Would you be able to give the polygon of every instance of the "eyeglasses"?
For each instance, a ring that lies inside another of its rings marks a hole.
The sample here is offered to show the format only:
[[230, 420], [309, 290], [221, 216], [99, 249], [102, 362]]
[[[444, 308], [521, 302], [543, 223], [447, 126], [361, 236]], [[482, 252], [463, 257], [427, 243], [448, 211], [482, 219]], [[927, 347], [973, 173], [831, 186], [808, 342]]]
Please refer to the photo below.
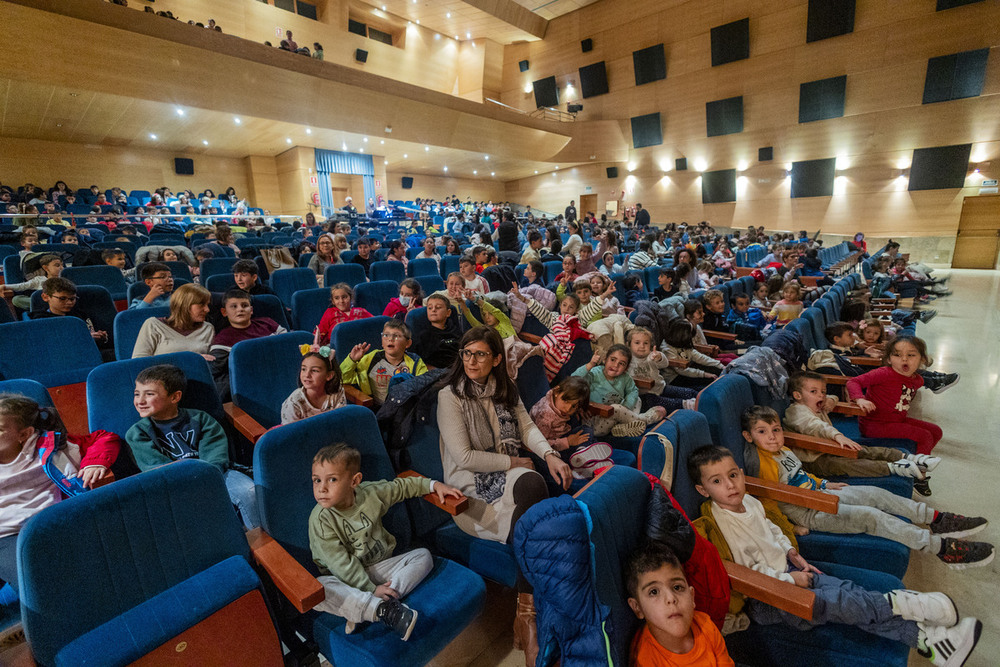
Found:
[[156, 280], [172, 280], [173, 277], [172, 274], [158, 274], [153, 276], [152, 275], [151, 279]]
[[78, 296], [63, 296], [53, 295], [49, 298], [65, 303], [72, 303], [78, 300]]
[[406, 336], [400, 334], [392, 333], [382, 333], [381, 336], [384, 340], [394, 341], [402, 339], [406, 339]]
[[462, 349], [459, 353], [463, 361], [468, 361], [474, 357], [477, 362], [480, 362], [494, 355], [490, 352], [478, 350], [476, 351], [468, 349]]

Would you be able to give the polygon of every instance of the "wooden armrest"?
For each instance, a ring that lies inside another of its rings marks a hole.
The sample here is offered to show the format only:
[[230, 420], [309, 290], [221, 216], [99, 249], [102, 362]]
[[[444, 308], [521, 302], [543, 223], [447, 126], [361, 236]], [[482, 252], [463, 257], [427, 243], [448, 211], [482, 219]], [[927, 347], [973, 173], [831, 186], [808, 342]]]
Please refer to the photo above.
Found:
[[831, 514], [837, 514], [839, 501], [837, 496], [823, 492], [800, 488], [746, 476], [746, 491], [755, 497], [771, 499], [776, 501], [789, 503]]
[[736, 334], [725, 332], [721, 332], [713, 330], [704, 329], [703, 332], [706, 338], [714, 338], [720, 340], [724, 340], [729, 341], [736, 340], [737, 337]]
[[688, 360], [680, 359], [668, 359], [668, 366], [672, 368], [687, 368], [689, 364]]
[[519, 332], [518, 337], [522, 340], [531, 344], [538, 345], [543, 337], [537, 335], [525, 332]]
[[812, 620], [815, 595], [812, 591], [774, 578], [730, 561], [722, 561], [729, 577], [732, 589], [746, 596], [767, 604], [807, 620]]
[[93, 483], [91, 488], [94, 489], [104, 486], [113, 482], [116, 480], [114, 473], [110, 469], [106, 469], [106, 470], [102, 478]]
[[590, 412], [598, 416], [605, 417], [611, 417], [614, 412], [612, 406], [593, 402], [589, 402], [589, 408]]
[[845, 448], [836, 442], [822, 438], [786, 431], [784, 431], [785, 446], [794, 447], [847, 458], [857, 458], [857, 452], [853, 450]]
[[841, 375], [823, 374], [823, 380], [828, 384], [843, 386], [851, 379], [849, 377]]
[[353, 404], [374, 409], [374, 401], [373, 397], [365, 393], [358, 388], [351, 385], [343, 385], [346, 397], [349, 402]]
[[882, 361], [879, 359], [866, 356], [852, 356], [848, 357], [848, 361], [859, 366], [870, 366], [877, 367], [882, 365]]
[[29, 644], [25, 641], [17, 644], [12, 648], [5, 650], [0, 657], [0, 663], [6, 667], [36, 667], [37, 663], [34, 661]]
[[866, 413], [856, 403], [850, 402], [841, 402], [843, 401], [837, 403], [832, 412], [849, 416], [862, 416]]
[[267, 430], [252, 417], [233, 403], [229, 402], [223, 406], [226, 415], [232, 425], [245, 437], [252, 443], [255, 443]]
[[284, 548], [260, 528], [255, 528], [246, 534], [255, 561], [262, 566], [282, 594], [291, 602], [300, 613], [304, 613], [325, 599], [325, 592], [322, 584], [290, 555]]
[[[433, 492], [423, 496], [423, 499], [441, 509], [454, 516], [462, 513], [468, 509], [469, 501], [467, 497], [463, 496], [460, 498], [446, 497], [444, 501], [440, 501], [437, 494]], [[425, 477], [414, 471], [408, 470], [401, 472], [396, 476], [400, 478]]]
[[719, 352], [718, 346], [710, 345], [704, 345], [694, 344], [693, 348], [700, 352], [709, 356], [715, 357]]
[[650, 380], [640, 379], [632, 379], [637, 387], [643, 389], [652, 389], [654, 385], [654, 381]]

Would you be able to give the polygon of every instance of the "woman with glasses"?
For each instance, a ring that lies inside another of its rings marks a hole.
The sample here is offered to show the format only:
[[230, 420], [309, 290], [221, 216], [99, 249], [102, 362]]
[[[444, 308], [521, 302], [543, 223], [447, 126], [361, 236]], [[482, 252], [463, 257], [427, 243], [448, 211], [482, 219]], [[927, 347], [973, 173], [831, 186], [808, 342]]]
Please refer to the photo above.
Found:
[[[515, 524], [528, 508], [549, 496], [548, 487], [540, 471], [543, 467], [562, 489], [568, 489], [572, 480], [571, 470], [534, 424], [520, 400], [516, 385], [508, 375], [502, 339], [495, 330], [484, 326], [470, 329], [460, 340], [458, 358], [442, 381], [443, 387], [438, 395], [437, 419], [441, 436], [440, 443], [445, 483], [459, 488], [469, 500], [469, 510], [453, 518], [458, 527], [470, 535], [499, 542], [510, 542]], [[516, 647], [537, 652], [533, 600], [527, 582], [518, 577], [518, 609], [514, 627]]]

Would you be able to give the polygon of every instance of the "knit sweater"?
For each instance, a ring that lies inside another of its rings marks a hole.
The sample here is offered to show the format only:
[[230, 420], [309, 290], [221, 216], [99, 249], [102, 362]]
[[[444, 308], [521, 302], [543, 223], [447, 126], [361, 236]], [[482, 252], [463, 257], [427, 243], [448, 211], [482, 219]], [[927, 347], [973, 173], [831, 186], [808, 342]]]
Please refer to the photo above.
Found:
[[208, 354], [215, 332], [213, 326], [207, 322], [200, 323], [199, 327], [188, 333], [182, 333], [168, 325], [164, 319], [158, 318], [149, 318], [143, 324], [137, 337], [133, 351], [132, 358], [146, 357], [184, 351], [189, 351], [201, 354]]
[[649, 394], [660, 395], [664, 390], [666, 383], [661, 374], [661, 370], [669, 367], [669, 358], [661, 352], [653, 351], [643, 359], [634, 354], [627, 373], [634, 379], [654, 381], [653, 387], [649, 389], [638, 388], [640, 394]]

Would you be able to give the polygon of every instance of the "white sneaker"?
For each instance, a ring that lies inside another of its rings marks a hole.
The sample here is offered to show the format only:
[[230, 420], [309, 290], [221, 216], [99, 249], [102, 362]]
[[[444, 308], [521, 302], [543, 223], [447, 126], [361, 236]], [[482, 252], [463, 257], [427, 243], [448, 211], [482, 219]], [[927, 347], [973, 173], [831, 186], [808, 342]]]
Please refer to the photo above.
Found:
[[690, 410], [695, 410], [696, 406], [697, 398], [691, 398], [689, 399], [684, 399], [682, 402], [683, 409]]
[[918, 464], [913, 461], [904, 458], [898, 461], [888, 463], [889, 470], [892, 475], [908, 478], [923, 479], [925, 475]]
[[933, 471], [941, 461], [940, 457], [923, 454], [907, 454], [904, 458], [915, 463], [927, 472]]
[[958, 611], [953, 601], [948, 595], [936, 592], [926, 593], [904, 589], [898, 589], [889, 592], [886, 596], [892, 605], [893, 612], [904, 619], [947, 628], [954, 626], [959, 620]]
[[654, 408], [652, 408], [638, 415], [646, 424], [650, 425], [658, 422], [662, 419], [659, 411]]
[[923, 647], [918, 647], [918, 654], [929, 659], [932, 664], [941, 667], [960, 667], [965, 664], [979, 640], [982, 629], [982, 623], [973, 617], [967, 617], [955, 626], [950, 628], [920, 624], [920, 628]]

